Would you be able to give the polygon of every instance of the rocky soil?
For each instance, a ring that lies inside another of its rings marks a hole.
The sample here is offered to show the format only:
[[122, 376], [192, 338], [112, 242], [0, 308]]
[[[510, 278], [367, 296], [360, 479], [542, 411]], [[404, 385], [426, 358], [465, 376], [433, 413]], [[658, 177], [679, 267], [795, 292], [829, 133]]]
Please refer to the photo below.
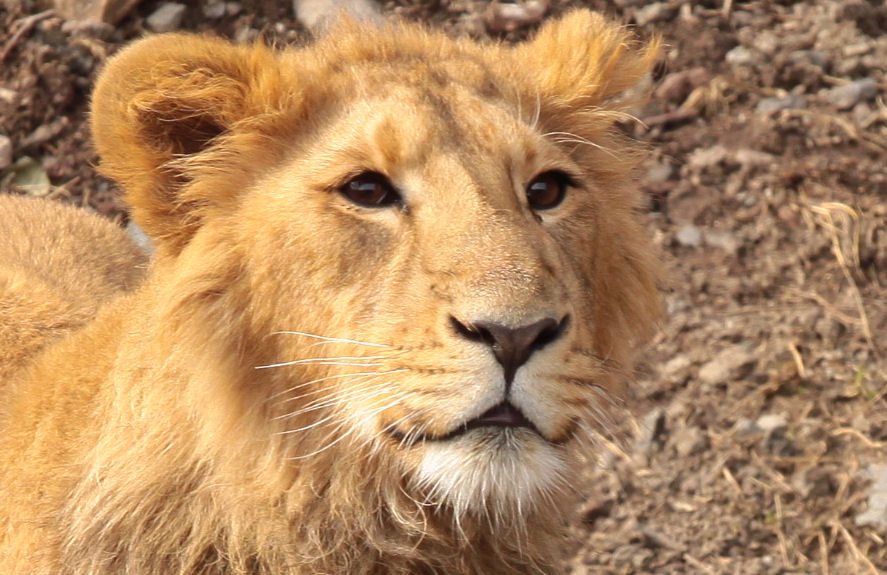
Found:
[[[760, 0], [531, 2], [501, 10], [473, 0], [386, 0], [384, 15], [422, 20], [456, 35], [514, 40], [531, 33], [538, 20], [580, 4], [601, 10], [638, 28], [640, 35], [661, 34], [667, 47], [655, 76], [655, 99], [637, 114], [645, 124], [625, 127], [651, 146], [640, 180], [650, 199], [649, 230], [661, 247], [670, 276], [664, 299], [668, 317], [657, 340], [646, 351], [629, 403], [636, 425], [616, 426], [599, 461], [588, 461], [591, 488], [584, 494], [577, 540], [566, 566], [570, 573], [833, 574], [887, 574], [887, 103], [887, 7], [882, 0]], [[88, 95], [100, 63], [127, 41], [155, 30], [161, 2], [147, 0], [115, 27], [66, 21], [49, 11], [45, 2], [7, 0], [0, 12], [0, 191], [45, 195], [81, 204], [123, 221], [126, 215], [113, 184], [97, 176], [85, 118]], [[276, 42], [302, 42], [309, 36], [294, 17], [290, 3], [276, 0], [210, 1], [191, 2], [164, 26], [212, 32], [245, 41], [262, 35]]]

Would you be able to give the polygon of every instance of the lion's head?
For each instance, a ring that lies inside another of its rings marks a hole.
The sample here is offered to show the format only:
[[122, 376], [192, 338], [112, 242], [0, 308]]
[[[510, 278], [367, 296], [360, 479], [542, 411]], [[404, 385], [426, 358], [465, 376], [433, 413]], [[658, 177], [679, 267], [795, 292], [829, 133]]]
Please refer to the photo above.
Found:
[[272, 454], [284, 482], [306, 481], [317, 494], [341, 481], [332, 471], [347, 465], [385, 478], [365, 477], [364, 484], [461, 516], [513, 516], [541, 506], [567, 481], [575, 448], [606, 420], [608, 407], [631, 368], [632, 350], [651, 332], [658, 310], [655, 267], [637, 212], [641, 202], [628, 177], [639, 155], [617, 125], [629, 105], [623, 95], [647, 73], [657, 47], [638, 47], [625, 31], [588, 12], [577, 12], [544, 27], [534, 40], [516, 47], [456, 41], [404, 25], [373, 31], [345, 22], [312, 47], [279, 52], [184, 35], [148, 38], [112, 60], [96, 89], [93, 124], [104, 172], [122, 182], [135, 219], [155, 239], [157, 252], [151, 282], [161, 309], [159, 321], [182, 370], [198, 372], [183, 393], [206, 429], [229, 430], [217, 450], [237, 450], [238, 437], [249, 437], [248, 449]]

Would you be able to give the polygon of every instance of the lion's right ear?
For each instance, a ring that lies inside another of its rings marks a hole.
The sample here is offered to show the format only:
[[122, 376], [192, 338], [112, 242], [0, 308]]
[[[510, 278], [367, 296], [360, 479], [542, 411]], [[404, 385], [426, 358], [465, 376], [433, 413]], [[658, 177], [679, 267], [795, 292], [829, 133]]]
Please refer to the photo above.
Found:
[[191, 167], [211, 161], [207, 154], [222, 137], [233, 132], [240, 121], [269, 112], [275, 105], [278, 66], [271, 51], [263, 46], [235, 46], [223, 40], [191, 35], [174, 34], [150, 37], [132, 45], [110, 60], [99, 79], [92, 100], [92, 126], [94, 139], [101, 158], [100, 170], [123, 185], [134, 218], [148, 234], [173, 251], [179, 251], [200, 224], [200, 209], [214, 200], [188, 188], [194, 178]]

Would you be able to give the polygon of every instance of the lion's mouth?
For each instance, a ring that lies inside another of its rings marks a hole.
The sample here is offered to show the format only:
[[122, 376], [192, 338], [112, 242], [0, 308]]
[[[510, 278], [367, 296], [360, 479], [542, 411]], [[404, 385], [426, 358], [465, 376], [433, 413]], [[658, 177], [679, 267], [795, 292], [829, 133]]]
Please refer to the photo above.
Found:
[[[425, 441], [433, 441], [437, 442], [450, 440], [458, 437], [475, 429], [484, 428], [526, 428], [541, 436], [542, 435], [533, 423], [516, 407], [506, 400], [489, 409], [477, 417], [464, 423], [444, 434], [424, 434], [410, 438], [410, 444]], [[404, 434], [396, 430], [390, 430], [391, 435], [400, 440], [405, 440], [408, 434]]]
[[520, 410], [507, 401], [503, 402], [493, 407], [474, 419], [462, 425], [453, 432], [458, 433], [463, 433], [476, 428], [489, 426], [496, 427], [526, 427], [535, 430], [535, 426], [524, 415]]

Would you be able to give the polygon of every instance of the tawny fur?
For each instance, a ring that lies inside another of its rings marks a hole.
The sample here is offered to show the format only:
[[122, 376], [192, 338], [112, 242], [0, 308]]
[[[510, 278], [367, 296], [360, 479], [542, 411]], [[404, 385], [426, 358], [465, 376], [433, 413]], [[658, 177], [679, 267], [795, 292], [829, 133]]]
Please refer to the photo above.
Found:
[[[591, 13], [577, 12], [544, 27], [533, 41], [514, 48], [454, 40], [405, 24], [378, 30], [344, 22], [311, 47], [278, 51], [180, 34], [142, 40], [112, 59], [100, 79], [93, 101], [93, 129], [105, 173], [121, 182], [135, 219], [155, 241], [156, 253], [143, 283], [140, 258], [119, 234], [70, 209], [11, 198], [0, 198], [0, 354], [4, 412], [0, 434], [0, 572], [11, 574], [516, 574], [557, 572], [576, 465], [631, 369], [632, 354], [650, 333], [658, 315], [656, 266], [639, 219], [640, 198], [628, 177], [640, 155], [615, 125], [630, 104], [622, 96], [649, 70], [657, 46], [638, 46], [624, 30]], [[485, 344], [458, 337], [449, 318], [486, 319], [519, 326], [544, 315], [571, 318], [567, 332], [521, 367], [512, 392], [538, 430], [475, 430], [455, 440], [436, 440], [485, 410], [501, 388], [501, 372]], [[404, 207], [370, 208], [353, 205], [336, 190], [366, 170], [384, 174], [403, 192]], [[533, 214], [522, 190], [540, 171], [566, 170], [578, 181], [558, 208]], [[434, 466], [453, 463], [453, 479]], [[57, 232], [60, 241], [34, 247]]]

